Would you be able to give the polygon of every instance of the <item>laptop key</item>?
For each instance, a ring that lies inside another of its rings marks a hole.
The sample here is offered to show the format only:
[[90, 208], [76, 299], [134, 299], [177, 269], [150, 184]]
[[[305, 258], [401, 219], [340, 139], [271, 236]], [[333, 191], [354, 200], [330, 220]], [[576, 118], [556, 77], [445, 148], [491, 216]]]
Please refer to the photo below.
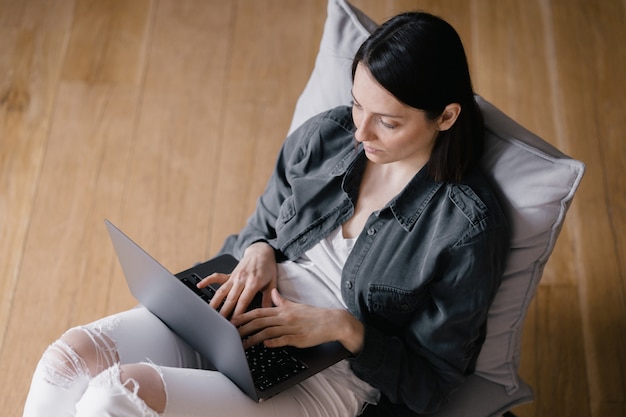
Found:
[[267, 348], [262, 343], [251, 347], [246, 350], [246, 355], [255, 385], [259, 390], [264, 391], [294, 375], [308, 368], [305, 364], [291, 355], [286, 349], [278, 348]]
[[[196, 274], [191, 275], [180, 278], [181, 282], [182, 282], [189, 288], [197, 294], [202, 299], [209, 304], [216, 292], [215, 289], [209, 286], [202, 288], [198, 288], [197, 285], [202, 279]], [[219, 312], [224, 303], [223, 300], [216, 310]]]

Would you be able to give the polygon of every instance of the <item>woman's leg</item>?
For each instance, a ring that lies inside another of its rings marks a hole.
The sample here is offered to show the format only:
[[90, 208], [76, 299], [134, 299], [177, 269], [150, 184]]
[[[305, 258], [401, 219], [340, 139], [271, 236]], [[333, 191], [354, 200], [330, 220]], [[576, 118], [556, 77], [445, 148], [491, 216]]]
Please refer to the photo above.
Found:
[[[123, 385], [120, 381], [120, 372], [118, 366], [108, 369], [93, 380], [77, 407], [77, 416], [132, 417], [148, 416], [183, 417], [241, 416], [270, 417], [305, 417], [356, 416], [362, 408], [362, 402], [351, 392], [319, 374], [288, 390], [264, 402], [256, 403], [249, 398], [224, 375], [216, 371], [162, 367], [150, 364], [139, 364], [134, 369], [143, 372], [153, 367], [152, 376], [156, 378], [150, 383], [151, 388], [144, 387], [145, 381], [137, 383], [133, 377], [132, 384]], [[164, 409], [157, 413], [142, 401], [142, 388], [148, 388], [144, 393], [156, 387], [158, 391], [165, 391], [167, 400]], [[122, 365], [122, 369], [129, 368]]]
[[34, 374], [24, 412], [24, 416], [75, 416], [75, 405], [85, 392], [91, 378], [121, 363], [130, 364], [142, 361], [150, 361], [159, 365], [179, 367], [197, 367], [202, 365], [198, 355], [175, 335], [159, 320], [145, 309], [139, 308], [105, 318], [88, 325], [75, 328], [70, 330], [48, 348], [40, 361]]
[[158, 370], [150, 364], [118, 365], [113, 366], [96, 376], [90, 383], [84, 394], [76, 405], [76, 417], [156, 417], [165, 409], [165, 393], [162, 379]]
[[24, 417], [50, 415], [61, 416], [73, 416], [75, 403], [81, 398], [91, 377], [101, 372], [119, 361], [116, 351], [110, 338], [101, 332], [97, 332], [83, 328], [75, 328], [68, 331], [45, 351], [34, 373], [29, 394], [24, 411]]
[[363, 405], [354, 395], [339, 384], [328, 380], [321, 374], [310, 378], [301, 384], [264, 402], [257, 404], [244, 395], [230, 380], [218, 372], [188, 368], [201, 368], [205, 365], [194, 351], [177, 337], [160, 321], [144, 309], [140, 308], [103, 319], [87, 326], [71, 330], [56, 343], [64, 345], [62, 360], [47, 352], [37, 368], [45, 371], [34, 376], [24, 416], [101, 416], [120, 417], [145, 416], [156, 417], [158, 411], [169, 417], [198, 416], [239, 416], [243, 415], [268, 416], [344, 416], [357, 415]]

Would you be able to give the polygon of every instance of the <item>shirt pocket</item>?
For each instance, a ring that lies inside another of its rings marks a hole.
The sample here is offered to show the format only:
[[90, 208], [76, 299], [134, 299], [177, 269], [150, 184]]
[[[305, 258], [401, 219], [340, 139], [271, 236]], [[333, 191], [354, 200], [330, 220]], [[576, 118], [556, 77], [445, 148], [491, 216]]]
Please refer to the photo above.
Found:
[[368, 292], [368, 308], [371, 313], [377, 322], [393, 328], [403, 328], [412, 318], [423, 302], [424, 298], [424, 293], [423, 289], [409, 290], [382, 284], [370, 284]]

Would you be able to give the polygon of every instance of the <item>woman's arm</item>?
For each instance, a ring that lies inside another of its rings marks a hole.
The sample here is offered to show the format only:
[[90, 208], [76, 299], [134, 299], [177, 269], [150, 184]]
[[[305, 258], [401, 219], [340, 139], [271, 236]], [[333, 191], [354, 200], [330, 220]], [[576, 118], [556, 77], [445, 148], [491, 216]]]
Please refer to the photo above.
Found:
[[276, 288], [276, 222], [283, 202], [292, 194], [290, 172], [298, 163], [308, 142], [309, 132], [319, 124], [315, 119], [311, 119], [287, 138], [281, 147], [274, 170], [263, 193], [258, 200], [254, 213], [249, 218], [245, 227], [235, 236], [230, 237], [222, 251], [230, 253], [241, 260], [231, 274], [213, 274], [199, 283], [200, 288], [216, 283], [221, 285], [211, 302], [212, 307], [217, 307], [224, 301], [220, 313], [226, 317], [243, 314], [258, 292], [263, 293], [263, 306], [267, 307], [271, 306], [271, 290]]
[[232, 238], [228, 247], [222, 250], [230, 253], [237, 258], [241, 259], [246, 249], [255, 242], [264, 241], [277, 250], [276, 236], [276, 225], [282, 204], [292, 195], [292, 181], [294, 175], [306, 175], [302, 172], [294, 173], [294, 171], [305, 154], [311, 134], [319, 125], [319, 119], [315, 118], [307, 122], [287, 137], [281, 148], [276, 161], [275, 166], [264, 191], [258, 200], [254, 211], [238, 234]]

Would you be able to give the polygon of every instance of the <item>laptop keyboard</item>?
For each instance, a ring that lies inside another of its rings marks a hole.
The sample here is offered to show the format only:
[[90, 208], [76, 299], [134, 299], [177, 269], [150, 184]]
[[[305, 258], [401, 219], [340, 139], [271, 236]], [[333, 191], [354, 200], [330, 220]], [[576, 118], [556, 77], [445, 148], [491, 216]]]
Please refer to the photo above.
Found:
[[290, 354], [286, 349], [276, 348], [268, 348], [261, 343], [245, 350], [246, 356], [255, 386], [261, 391], [264, 391], [271, 388], [275, 385], [307, 369], [305, 364]]
[[[306, 364], [290, 354], [288, 350], [283, 348], [269, 348], [261, 343], [245, 350], [246, 356], [255, 386], [261, 391], [267, 390], [290, 377], [299, 373], [307, 369]], [[215, 294], [215, 290], [212, 287], [198, 288], [197, 284], [201, 279], [197, 274], [183, 277], [179, 279], [205, 301], [209, 303]], [[216, 309], [219, 311], [223, 304]]]

